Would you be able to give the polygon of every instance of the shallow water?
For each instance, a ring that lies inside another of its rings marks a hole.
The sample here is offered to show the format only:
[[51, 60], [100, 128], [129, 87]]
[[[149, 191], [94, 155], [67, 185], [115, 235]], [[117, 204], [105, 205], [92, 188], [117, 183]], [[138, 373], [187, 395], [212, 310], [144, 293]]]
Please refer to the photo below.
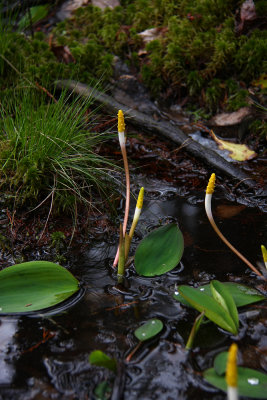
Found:
[[[201, 328], [195, 342], [195, 348], [190, 354], [183, 349], [197, 313], [181, 305], [172, 298], [176, 284], [202, 285], [214, 278], [221, 280], [239, 282], [263, 289], [262, 284], [235, 255], [231, 253], [214, 233], [205, 215], [202, 193], [193, 191], [185, 197], [182, 189], [168, 183], [138, 176], [135, 180], [136, 187], [144, 185], [146, 189], [144, 208], [133, 243], [133, 249], [143, 236], [157, 226], [174, 221], [178, 223], [185, 237], [185, 250], [181, 263], [172, 271], [160, 277], [148, 278], [137, 276], [132, 265], [127, 271], [126, 286], [117, 286], [114, 271], [111, 267], [117, 244], [117, 238], [89, 241], [85, 251], [75, 250], [71, 256], [72, 272], [80, 279], [85, 290], [83, 297], [72, 307], [56, 315], [41, 317], [0, 317], [0, 399], [23, 399], [96, 399], [94, 389], [101, 382], [107, 380], [112, 390], [112, 399], [172, 400], [183, 399], [225, 399], [224, 394], [205, 383], [200, 372], [211, 366], [215, 355], [229, 346], [233, 338], [211, 323]], [[215, 193], [213, 201], [214, 216], [220, 228], [232, 243], [254, 264], [262, 264], [260, 246], [264, 241], [264, 219], [261, 211], [217, 198]], [[245, 366], [267, 371], [266, 352], [266, 308], [255, 305], [241, 310], [240, 319], [239, 346]], [[157, 337], [144, 343], [128, 363], [124, 360], [137, 344], [134, 331], [138, 326], [150, 318], [160, 318], [164, 324], [164, 329]], [[99, 367], [91, 366], [88, 360], [89, 353], [98, 348], [118, 360], [118, 372], [116, 377], [110, 372]]]

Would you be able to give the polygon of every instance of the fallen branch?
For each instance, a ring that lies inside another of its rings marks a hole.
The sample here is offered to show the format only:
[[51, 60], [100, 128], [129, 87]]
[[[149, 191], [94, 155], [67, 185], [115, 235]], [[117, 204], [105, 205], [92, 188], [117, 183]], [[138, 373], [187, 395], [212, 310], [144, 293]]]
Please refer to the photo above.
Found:
[[255, 181], [238, 167], [229, 163], [223, 158], [212, 150], [207, 148], [190, 138], [177, 127], [164, 120], [156, 121], [151, 117], [138, 111], [132, 109], [119, 103], [110, 96], [103, 93], [89, 86], [70, 80], [61, 80], [56, 82], [57, 87], [61, 89], [66, 88], [82, 96], [90, 96], [95, 99], [95, 101], [105, 105], [105, 109], [112, 114], [116, 114], [120, 108], [122, 110], [126, 117], [130, 118], [130, 123], [145, 131], [159, 134], [171, 140], [180, 146], [186, 147], [186, 151], [198, 159], [211, 166], [213, 170], [216, 170], [224, 173], [233, 179], [240, 181], [247, 187], [253, 188], [257, 185]]

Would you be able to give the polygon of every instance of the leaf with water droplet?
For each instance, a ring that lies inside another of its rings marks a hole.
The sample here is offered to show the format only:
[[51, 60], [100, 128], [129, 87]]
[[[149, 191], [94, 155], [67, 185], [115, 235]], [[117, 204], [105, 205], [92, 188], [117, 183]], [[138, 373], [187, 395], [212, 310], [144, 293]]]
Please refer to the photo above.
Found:
[[[267, 299], [256, 290], [256, 289], [243, 285], [232, 282], [224, 282], [223, 284], [225, 285], [233, 297], [234, 301], [235, 301], [236, 307], [240, 307]], [[210, 296], [211, 296], [211, 291], [210, 284], [201, 286], [196, 289]], [[176, 300], [187, 306], [191, 305], [178, 293], [174, 293], [173, 297]]]
[[[238, 392], [240, 396], [244, 396], [259, 399], [267, 399], [267, 374], [248, 368], [238, 367]], [[207, 369], [204, 373], [204, 377], [209, 383], [218, 388], [222, 390], [227, 391], [227, 385], [225, 379], [225, 375], [228, 352], [222, 352], [215, 357], [214, 364], [214, 368]]]
[[144, 324], [138, 328], [136, 329], [134, 333], [138, 340], [143, 341], [145, 341], [152, 338], [158, 334], [163, 328], [163, 324], [161, 320], [157, 319], [151, 319]]

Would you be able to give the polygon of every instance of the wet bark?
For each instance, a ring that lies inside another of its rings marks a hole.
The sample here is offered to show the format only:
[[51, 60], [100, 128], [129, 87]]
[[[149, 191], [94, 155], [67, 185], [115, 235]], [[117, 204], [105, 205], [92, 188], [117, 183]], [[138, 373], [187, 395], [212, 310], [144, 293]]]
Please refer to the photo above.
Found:
[[118, 102], [110, 96], [99, 91], [91, 87], [81, 83], [69, 80], [61, 80], [56, 83], [59, 89], [67, 88], [82, 96], [89, 96], [93, 97], [95, 101], [104, 105], [106, 111], [114, 115], [120, 109], [121, 109], [131, 124], [139, 128], [143, 131], [147, 131], [154, 134], [158, 134], [172, 140], [175, 143], [184, 148], [188, 153], [211, 167], [212, 171], [218, 171], [238, 181], [248, 187], [252, 188], [257, 185], [253, 178], [240, 169], [239, 167], [228, 162], [214, 151], [203, 146], [189, 137], [176, 126], [165, 120], [155, 120], [150, 116], [130, 108]]

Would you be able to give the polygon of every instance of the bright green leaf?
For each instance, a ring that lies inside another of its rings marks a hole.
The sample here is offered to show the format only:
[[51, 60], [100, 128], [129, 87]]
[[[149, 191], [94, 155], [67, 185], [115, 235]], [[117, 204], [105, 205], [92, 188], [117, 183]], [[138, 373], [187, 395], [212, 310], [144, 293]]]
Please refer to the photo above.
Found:
[[21, 19], [18, 24], [18, 26], [19, 30], [26, 29], [32, 23], [34, 24], [47, 16], [49, 8], [49, 5], [40, 5], [38, 6], [34, 6], [30, 8], [30, 16], [28, 11], [26, 11], [26, 13]]
[[33, 261], [11, 266], [1, 271], [0, 272], [0, 314], [9, 313], [20, 313], [41, 310], [56, 305], [65, 300], [75, 293], [79, 288], [79, 283], [75, 277], [66, 269], [54, 263], [43, 261]]
[[[252, 398], [263, 399], [267, 399], [267, 375], [255, 370], [248, 368], [238, 367], [238, 391], [239, 395]], [[214, 368], [210, 368], [204, 372], [204, 377], [209, 383], [218, 388], [226, 392], [227, 390], [227, 385], [225, 380], [225, 376], [221, 376], [217, 374]]]
[[141, 326], [135, 330], [134, 335], [141, 341], [145, 341], [157, 335], [163, 328], [163, 322], [158, 319], [151, 319]]
[[[267, 299], [256, 290], [247, 286], [239, 284], [232, 282], [224, 282], [224, 284], [230, 292], [234, 300], [237, 307], [243, 306]], [[211, 296], [211, 289], [209, 284], [207, 285], [201, 286], [195, 289], [205, 293], [207, 295]], [[180, 302], [185, 305], [190, 306], [190, 305], [179, 293], [175, 293], [173, 297]]]
[[239, 320], [237, 308], [233, 298], [231, 294], [227, 288], [224, 284], [216, 280], [213, 280], [210, 284], [212, 294], [214, 298], [218, 303], [222, 305], [222, 306], [230, 315], [235, 324], [237, 331], [239, 327]]
[[187, 302], [191, 304], [194, 308], [201, 312], [205, 311], [205, 316], [213, 322], [222, 328], [236, 335], [238, 332], [237, 328], [233, 320], [230, 315], [216, 300], [209, 296], [191, 287], [183, 285], [178, 288], [179, 292], [184, 298]]
[[184, 248], [184, 243], [182, 234], [178, 227], [174, 222], [154, 230], [143, 239], [137, 248], [135, 255], [135, 265], [137, 273], [144, 276], [152, 276], [161, 275], [173, 269], [179, 262], [182, 256]]
[[116, 372], [117, 365], [115, 359], [111, 358], [103, 352], [100, 350], [94, 350], [89, 356], [89, 362], [93, 365], [104, 367], [114, 372]]

